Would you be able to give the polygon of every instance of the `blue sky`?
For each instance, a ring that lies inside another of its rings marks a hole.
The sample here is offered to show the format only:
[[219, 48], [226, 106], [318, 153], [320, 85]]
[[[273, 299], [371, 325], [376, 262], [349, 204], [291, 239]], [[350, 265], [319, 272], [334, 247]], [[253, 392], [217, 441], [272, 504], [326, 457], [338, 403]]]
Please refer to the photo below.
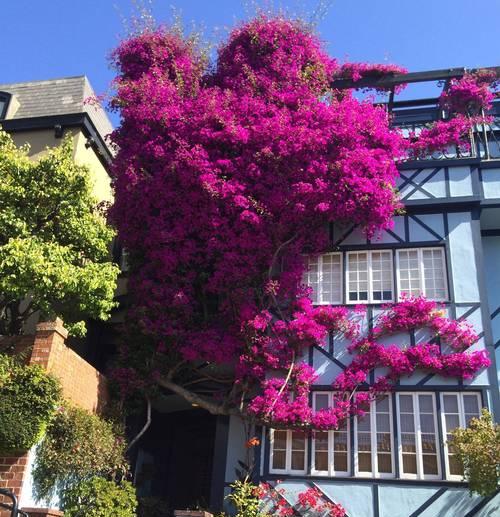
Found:
[[[499, 40], [500, 0], [484, 0], [480, 2], [469, 0], [333, 0], [326, 14], [318, 24], [318, 31], [329, 52], [342, 60], [397, 63], [413, 71], [464, 66], [469, 67], [500, 65]], [[105, 91], [113, 76], [106, 57], [124, 33], [123, 16], [130, 16], [133, 0], [0, 0], [1, 29], [0, 34], [0, 83], [53, 78], [86, 74], [99, 94]], [[161, 22], [172, 18], [171, 5], [176, 8], [187, 26], [193, 22], [199, 27], [203, 27], [207, 38], [213, 41], [220, 40], [235, 23], [253, 12], [254, 0], [154, 0], [153, 11], [155, 18]], [[274, 7], [285, 7], [289, 12], [310, 15], [319, 4], [318, 0], [274, 0]], [[405, 96], [418, 96], [423, 90], [406, 91]], [[267, 7], [271, 2], [258, 2]]]

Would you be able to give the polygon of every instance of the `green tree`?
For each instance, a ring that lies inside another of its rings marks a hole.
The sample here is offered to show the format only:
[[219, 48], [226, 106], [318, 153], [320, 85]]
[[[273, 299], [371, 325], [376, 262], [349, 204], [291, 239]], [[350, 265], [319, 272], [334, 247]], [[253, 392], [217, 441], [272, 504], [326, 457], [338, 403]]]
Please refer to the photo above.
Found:
[[496, 492], [500, 486], [500, 425], [494, 423], [489, 411], [483, 408], [481, 417], [472, 419], [467, 429], [457, 428], [453, 433], [453, 437], [450, 441], [450, 446], [457, 455], [462, 465], [465, 477], [469, 483], [470, 492], [475, 492], [483, 496], [489, 496]]
[[92, 193], [92, 184], [88, 169], [74, 163], [71, 136], [66, 137], [60, 146], [50, 150], [37, 161], [29, 159], [27, 146], [18, 148], [6, 132], [0, 130], [0, 335], [14, 335], [22, 333], [24, 324], [30, 316], [37, 312], [44, 318], [61, 317], [70, 332], [77, 335], [85, 334], [85, 318], [106, 319], [114, 305], [113, 298], [119, 268], [110, 261], [110, 245], [115, 231], [108, 226]]

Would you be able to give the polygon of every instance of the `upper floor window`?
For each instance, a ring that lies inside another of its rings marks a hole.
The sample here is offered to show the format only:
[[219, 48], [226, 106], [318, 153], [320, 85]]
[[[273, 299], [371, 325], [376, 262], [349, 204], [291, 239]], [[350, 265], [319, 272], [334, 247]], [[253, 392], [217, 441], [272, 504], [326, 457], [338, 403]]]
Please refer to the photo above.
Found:
[[430, 393], [399, 393], [397, 397], [398, 427], [400, 448], [399, 449], [399, 460], [401, 478], [420, 479], [439, 479], [441, 474], [438, 450], [437, 415], [434, 394]]
[[393, 266], [392, 253], [389, 249], [382, 251], [359, 251], [347, 253], [347, 303], [367, 303], [388, 302], [393, 300]]
[[305, 274], [304, 282], [313, 289], [312, 298], [314, 304], [338, 304], [342, 303], [342, 253], [327, 253], [310, 259], [308, 265], [308, 270]]
[[444, 248], [417, 248], [415, 249], [403, 249], [397, 250], [397, 270], [399, 295], [404, 294], [418, 296], [422, 294], [430, 299], [441, 301], [446, 300], [448, 296], [446, 282], [446, 276]]
[[452, 430], [458, 427], [466, 427], [472, 418], [476, 418], [480, 416], [481, 401], [479, 393], [441, 393], [441, 408], [442, 424], [445, 441], [445, 465], [447, 478], [461, 480], [463, 476], [463, 470], [459, 461], [452, 447], [448, 445], [448, 441], [452, 438]]
[[[312, 300], [314, 304], [321, 305], [330, 304], [385, 303], [397, 300], [403, 295], [424, 296], [429, 299], [440, 301], [448, 300], [448, 292], [446, 270], [445, 251], [443, 247], [428, 247], [391, 250], [373, 250], [349, 251], [344, 254], [340, 252], [325, 254], [309, 259], [308, 269], [304, 275], [304, 282], [312, 288]], [[396, 265], [396, 285], [395, 285], [393, 268], [394, 258]], [[344, 259], [346, 264], [344, 277], [343, 266]]]

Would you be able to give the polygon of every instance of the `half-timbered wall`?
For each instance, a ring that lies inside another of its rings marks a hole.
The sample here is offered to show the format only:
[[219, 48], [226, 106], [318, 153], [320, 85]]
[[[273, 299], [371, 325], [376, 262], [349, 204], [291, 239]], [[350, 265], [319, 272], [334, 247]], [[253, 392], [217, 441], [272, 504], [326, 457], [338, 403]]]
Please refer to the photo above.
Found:
[[[449, 316], [471, 322], [481, 338], [473, 349], [487, 348], [493, 359], [500, 346], [500, 161], [456, 160], [418, 161], [402, 167], [399, 187], [407, 212], [395, 218], [393, 227], [368, 241], [359, 229], [352, 227], [335, 227], [330, 229], [330, 244], [324, 253], [339, 253], [342, 270], [341, 303], [352, 307], [347, 284], [348, 253], [356, 251], [387, 250], [392, 260], [392, 291], [394, 301], [399, 298], [398, 250], [417, 249], [441, 249], [444, 255], [444, 268], [447, 290], [443, 306]], [[500, 494], [492, 498], [470, 497], [466, 485], [459, 476], [451, 476], [446, 447], [446, 417], [442, 397], [447, 394], [476, 394], [481, 406], [490, 408], [498, 419], [500, 415], [497, 363], [500, 362], [500, 353], [497, 361], [471, 381], [463, 382], [430, 374], [417, 373], [400, 381], [390, 399], [391, 453], [393, 460], [392, 474], [385, 475], [375, 472], [367, 477], [361, 476], [356, 467], [358, 463], [355, 421], [350, 423], [347, 434], [349, 460], [348, 473], [319, 475], [314, 466], [314, 450], [313, 437], [305, 438], [304, 472], [272, 470], [273, 431], [262, 430], [262, 442], [257, 468], [260, 478], [275, 483], [280, 479], [280, 488], [285, 489], [285, 496], [293, 505], [299, 492], [310, 486], [318, 487], [326, 498], [344, 505], [349, 517], [484, 516], [500, 513]], [[434, 406], [434, 431], [437, 439], [438, 473], [425, 479], [410, 479], [402, 471], [401, 434], [397, 393], [431, 394]], [[352, 358], [347, 350], [348, 342], [330, 335], [326, 346], [313, 349], [306, 358], [319, 374], [314, 390], [321, 393], [330, 391], [332, 382]], [[234, 479], [234, 467], [244, 454], [243, 439], [234, 422], [231, 426], [230, 456], [226, 470], [226, 484]], [[426, 331], [386, 338], [387, 343], [408, 346], [430, 339]], [[368, 301], [366, 315], [352, 314], [361, 319], [363, 328], [372, 327], [381, 311], [381, 304]], [[300, 443], [297, 454], [302, 458]], [[285, 437], [280, 435], [281, 448]], [[373, 372], [370, 382], [378, 375]]]

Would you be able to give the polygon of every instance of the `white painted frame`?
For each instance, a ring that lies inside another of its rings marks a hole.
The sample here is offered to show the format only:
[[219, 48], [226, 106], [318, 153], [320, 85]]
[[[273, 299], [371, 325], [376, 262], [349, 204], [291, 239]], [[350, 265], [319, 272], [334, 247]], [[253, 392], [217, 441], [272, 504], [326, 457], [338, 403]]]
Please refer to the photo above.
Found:
[[457, 481], [462, 481], [464, 476], [450, 474], [449, 463], [449, 459], [448, 455], [449, 453], [447, 440], [446, 423], [445, 417], [446, 413], [444, 409], [444, 395], [452, 395], [456, 396], [458, 400], [459, 424], [461, 428], [466, 428], [464, 401], [463, 399], [464, 395], [475, 395], [478, 401], [478, 407], [481, 412], [482, 404], [481, 394], [478, 392], [441, 392], [440, 397], [441, 409], [440, 413], [442, 429], [442, 441], [444, 450], [445, 464], [445, 471], [446, 479]]
[[[312, 460], [311, 465], [311, 475], [330, 477], [349, 477], [351, 470], [351, 462], [350, 423], [348, 418], [347, 423], [347, 471], [334, 471], [334, 430], [324, 431], [328, 433], [328, 471], [316, 470], [315, 465], [316, 454], [315, 445], [316, 441], [313, 435], [311, 442], [311, 456]], [[333, 392], [322, 392], [318, 391], [313, 393], [313, 410], [316, 410], [316, 395], [328, 395], [328, 406], [332, 408], [333, 402]]]
[[395, 469], [394, 432], [394, 419], [392, 403], [392, 393], [385, 393], [389, 401], [389, 419], [390, 429], [391, 451], [391, 465], [392, 473], [378, 473], [377, 441], [376, 412], [376, 401], [371, 402], [369, 411], [370, 419], [371, 456], [372, 472], [359, 472], [358, 449], [358, 417], [354, 417], [354, 475], [361, 478], [392, 479], [396, 477]]
[[286, 438], [285, 469], [273, 469], [274, 447], [274, 429], [270, 429], [270, 455], [269, 472], [273, 474], [296, 474], [305, 475], [307, 471], [308, 457], [308, 442], [307, 437], [304, 436], [304, 470], [295, 470], [291, 468], [292, 450], [292, 430], [282, 430], [287, 433]]
[[[345, 303], [349, 305], [366, 304], [381, 304], [390, 303], [395, 301], [395, 296], [393, 254], [391, 249], [370, 250], [364, 249], [365, 250], [347, 251], [346, 254], [346, 269], [344, 286], [345, 284]], [[356, 255], [360, 253], [367, 253], [367, 276], [368, 300], [349, 300], [349, 257], [352, 255]], [[373, 253], [388, 253], [390, 257], [390, 262], [391, 294], [391, 299], [387, 300], [373, 300], [373, 279], [372, 256]]]
[[[442, 479], [442, 468], [440, 454], [440, 448], [441, 444], [439, 435], [437, 414], [436, 401], [436, 394], [432, 392], [398, 392], [396, 395], [396, 401], [398, 440], [398, 459], [400, 479], [427, 480], [437, 480]], [[436, 457], [438, 473], [435, 475], [423, 474], [423, 459], [421, 437], [420, 414], [420, 410], [418, 398], [419, 395], [431, 395], [433, 406], [434, 433], [436, 445]], [[403, 472], [403, 458], [400, 415], [400, 395], [406, 396], [411, 395], [413, 399], [413, 412], [416, 443], [416, 457], [417, 473], [416, 475]]]
[[[331, 252], [329, 253], [325, 253], [317, 256], [318, 266], [318, 300], [313, 305], [335, 305], [343, 303], [344, 281], [343, 268], [343, 253], [339, 252]], [[323, 256], [338, 256], [340, 260], [340, 266], [339, 279], [340, 283], [339, 292], [339, 298], [330, 300], [320, 300], [321, 291], [320, 287], [322, 282], [323, 268], [322, 266], [323, 262]], [[309, 280], [309, 268], [305, 273], [303, 278], [304, 283], [310, 287]]]
[[406, 248], [396, 249], [396, 259], [397, 287], [398, 297], [401, 298], [400, 257], [400, 252], [417, 251], [419, 266], [419, 281], [421, 294], [426, 297], [425, 278], [424, 272], [423, 253], [424, 250], [431, 251], [437, 250], [441, 252], [442, 267], [444, 282], [445, 294], [445, 298], [433, 298], [433, 300], [442, 302], [449, 301], [449, 291], [446, 262], [446, 251], [444, 247], [440, 246], [436, 247]]

